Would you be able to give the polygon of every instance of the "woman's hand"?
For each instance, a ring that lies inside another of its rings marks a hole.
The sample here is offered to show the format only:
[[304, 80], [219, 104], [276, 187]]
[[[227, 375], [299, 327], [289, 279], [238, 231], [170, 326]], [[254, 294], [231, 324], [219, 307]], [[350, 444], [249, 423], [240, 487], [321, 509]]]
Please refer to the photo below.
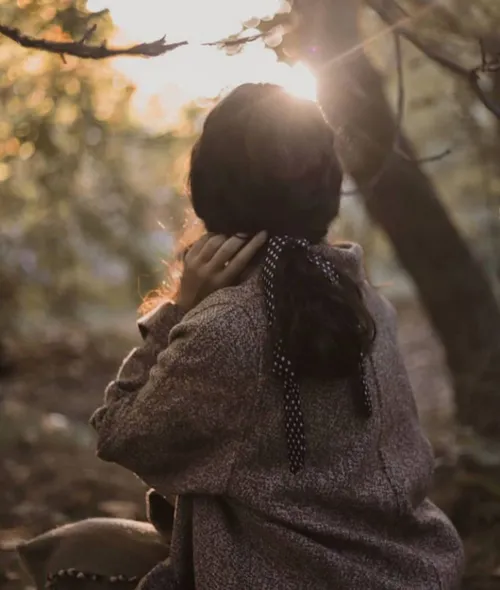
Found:
[[221, 288], [233, 285], [247, 268], [255, 255], [267, 240], [267, 232], [261, 232], [250, 239], [237, 235], [229, 238], [220, 235], [208, 234], [204, 236], [189, 249], [184, 259], [184, 269], [176, 302], [186, 313], [211, 293]]

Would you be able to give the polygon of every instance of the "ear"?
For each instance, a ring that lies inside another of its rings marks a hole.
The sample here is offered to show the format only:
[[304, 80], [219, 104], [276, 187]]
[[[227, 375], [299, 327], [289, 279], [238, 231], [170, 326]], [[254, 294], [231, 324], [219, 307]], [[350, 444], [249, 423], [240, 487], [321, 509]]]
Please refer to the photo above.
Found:
[[175, 510], [173, 504], [153, 489], [150, 489], [146, 495], [146, 508], [148, 520], [165, 539], [170, 540], [173, 526]]

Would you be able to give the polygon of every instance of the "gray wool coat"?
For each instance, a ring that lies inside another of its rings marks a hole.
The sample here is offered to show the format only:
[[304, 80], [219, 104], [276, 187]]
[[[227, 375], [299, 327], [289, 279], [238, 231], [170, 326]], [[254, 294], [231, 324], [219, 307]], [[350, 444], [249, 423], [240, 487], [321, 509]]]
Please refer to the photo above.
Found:
[[164, 496], [178, 496], [169, 561], [158, 565], [143, 581], [140, 590], [451, 590], [459, 587], [463, 561], [462, 543], [448, 518], [427, 499], [433, 472], [433, 453], [419, 423], [414, 398], [398, 346], [395, 310], [365, 281], [361, 248], [353, 243], [337, 246], [323, 245], [315, 247], [359, 282], [379, 330], [373, 352], [367, 363], [367, 374], [374, 403], [374, 414], [369, 420], [359, 417], [346, 381], [326, 382], [312, 379], [300, 384], [308, 454], [304, 470], [293, 476], [289, 469], [283, 415], [283, 391], [267, 369], [265, 309], [258, 273], [237, 286], [216, 291], [183, 317], [177, 306], [165, 303], [138, 321], [144, 343], [126, 358], [116, 378], [106, 389], [104, 405], [90, 419], [98, 435], [97, 453], [101, 459], [123, 465]]

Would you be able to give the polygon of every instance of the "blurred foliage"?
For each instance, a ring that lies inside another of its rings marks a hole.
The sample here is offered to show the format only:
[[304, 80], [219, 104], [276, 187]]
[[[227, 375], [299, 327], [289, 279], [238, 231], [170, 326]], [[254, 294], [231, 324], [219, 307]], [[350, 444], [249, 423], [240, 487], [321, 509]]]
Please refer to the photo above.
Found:
[[[0, 320], [4, 329], [24, 322], [30, 328], [45, 317], [67, 319], [77, 317], [88, 305], [102, 303], [105, 295], [108, 306], [135, 306], [144, 292], [156, 285], [161, 268], [161, 258], [168, 255], [169, 231], [177, 228], [182, 221], [182, 207], [175, 188], [175, 160], [191, 140], [193, 130], [189, 125], [183, 129], [184, 137], [169, 133], [153, 137], [132, 120], [129, 106], [133, 89], [124, 78], [113, 70], [111, 62], [93, 62], [26, 50], [4, 38], [0, 38], [0, 214], [1, 221], [0, 248]], [[99, 25], [91, 42], [102, 42], [113, 30], [109, 17], [100, 15], [94, 22], [82, 3], [63, 0], [0, 0], [2, 23], [20, 28], [25, 33], [56, 40], [81, 38], [92, 21]], [[165, 225], [165, 231], [156, 226], [157, 218]]]

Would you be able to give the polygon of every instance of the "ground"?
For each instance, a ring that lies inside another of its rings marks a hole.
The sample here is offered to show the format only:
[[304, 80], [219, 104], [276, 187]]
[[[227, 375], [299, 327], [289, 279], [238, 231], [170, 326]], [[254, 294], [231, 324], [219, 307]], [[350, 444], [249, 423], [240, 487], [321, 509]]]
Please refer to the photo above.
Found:
[[[144, 518], [144, 487], [134, 476], [115, 466], [103, 463], [94, 457], [94, 436], [86, 424], [91, 411], [101, 402], [103, 389], [115, 372], [122, 357], [132, 344], [128, 336], [106, 335], [83, 336], [68, 331], [65, 335], [36, 345], [27, 344], [12, 351], [15, 362], [11, 375], [0, 379], [0, 590], [27, 590], [30, 584], [23, 573], [16, 558], [15, 547], [18, 542], [63, 523], [98, 515]], [[423, 422], [436, 450], [440, 465], [432, 497], [450, 514], [464, 538], [468, 558], [467, 575], [463, 586], [464, 590], [485, 590], [500, 589], [500, 484], [497, 475], [468, 474], [466, 479], [454, 465], [454, 444], [452, 412], [452, 396], [443, 361], [443, 354], [421, 312], [413, 305], [400, 310], [401, 341]]]

